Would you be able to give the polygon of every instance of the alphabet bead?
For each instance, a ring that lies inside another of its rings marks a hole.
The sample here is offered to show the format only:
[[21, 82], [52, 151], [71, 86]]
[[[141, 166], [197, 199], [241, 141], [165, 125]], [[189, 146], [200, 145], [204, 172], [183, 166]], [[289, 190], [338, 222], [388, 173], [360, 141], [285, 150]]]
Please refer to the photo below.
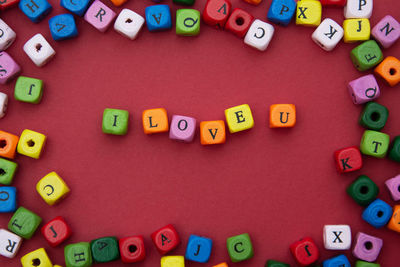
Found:
[[206, 145], [221, 144], [225, 143], [226, 139], [225, 123], [221, 120], [216, 120], [218, 121], [202, 121], [200, 124], [200, 140], [202, 145]]
[[344, 37], [344, 42], [347, 43], [351, 43], [361, 41], [365, 41], [370, 39], [370, 23], [368, 19], [347, 19], [343, 21]]
[[357, 258], [365, 261], [372, 262], [376, 261], [376, 260], [380, 253], [381, 249], [383, 245], [383, 240], [379, 238], [360, 232], [359, 232], [355, 238], [356, 242], [353, 251], [353, 255]]
[[347, 1], [348, 0], [320, 0], [320, 1], [323, 7], [324, 6], [335, 6], [342, 7], [346, 5]]
[[197, 36], [200, 32], [200, 13], [198, 10], [192, 9], [178, 9], [176, 15], [176, 33], [177, 35], [186, 36]]
[[271, 25], [267, 23], [257, 19], [252, 23], [246, 35], [244, 40], [245, 44], [246, 44], [257, 49], [261, 51], [265, 51], [267, 48], [273, 36], [274, 32], [274, 27]]
[[[389, 154], [389, 158], [392, 160], [397, 161], [395, 162], [400, 162], [400, 136], [396, 136], [393, 140], [390, 147]], [[400, 200], [400, 195], [399, 198]]]
[[296, 110], [295, 105], [291, 104], [275, 104], [270, 106], [270, 122], [269, 124], [270, 128], [290, 128], [295, 126], [296, 122]]
[[184, 267], [185, 265], [184, 261], [184, 257], [182, 256], [165, 256], [161, 257], [161, 267]]
[[274, 23], [285, 26], [289, 25], [289, 24], [293, 17], [295, 13], [296, 9], [296, 2], [293, 0], [272, 0], [272, 2], [267, 15], [268, 20]]
[[396, 85], [400, 82], [400, 60], [394, 57], [390, 56], [388, 56], [375, 68], [374, 73], [382, 78], [392, 87]]
[[384, 48], [388, 48], [392, 46], [400, 37], [400, 23], [391, 16], [387, 15], [378, 22], [373, 28], [371, 32], [374, 39], [380, 43]]
[[8, 103], [8, 95], [4, 93], [0, 92], [0, 119], [4, 117], [6, 114]]
[[225, 110], [225, 114], [226, 120], [230, 133], [234, 133], [250, 129], [254, 127], [254, 122], [251, 110], [248, 104], [245, 104], [237, 106]]
[[254, 253], [252, 243], [249, 234], [245, 233], [243, 234], [231, 237], [230, 236], [227, 240], [227, 247], [228, 253], [232, 262], [238, 262], [250, 259], [254, 256]]
[[246, 34], [250, 27], [254, 19], [254, 17], [249, 13], [239, 8], [235, 8], [232, 12], [227, 21], [225, 25], [225, 29], [231, 32], [240, 38], [243, 38]]
[[397, 232], [400, 233], [400, 205], [395, 205], [393, 209], [393, 214], [387, 226], [388, 228], [389, 229]]
[[144, 133], [147, 134], [151, 134], [164, 132], [168, 132], [169, 128], [167, 112], [164, 108], [158, 108], [154, 109], [150, 109], [143, 111], [142, 118]]
[[368, 205], [375, 200], [379, 192], [379, 188], [369, 177], [365, 175], [361, 175], [347, 188], [347, 192], [358, 204], [362, 206], [366, 206]]
[[18, 142], [17, 151], [18, 153], [35, 159], [39, 159], [43, 149], [46, 140], [46, 136], [40, 133], [31, 130], [25, 129], [22, 133]]
[[10, 47], [15, 40], [16, 38], [16, 34], [4, 21], [0, 19], [0, 51], [6, 50], [9, 46]]
[[4, 229], [0, 229], [0, 255], [1, 255], [8, 258], [14, 258], [18, 252], [20, 247], [22, 243], [22, 238]]
[[1, 72], [0, 79], [0, 84], [5, 84], [10, 81], [14, 78], [21, 72], [21, 68], [20, 67], [8, 53], [3, 51], [4, 52], [0, 52], [0, 74]]
[[123, 9], [118, 16], [115, 22], [114, 27], [115, 31], [116, 31], [122, 35], [132, 40], [136, 39], [143, 26], [145, 22], [144, 18], [140, 15], [133, 11], [128, 9]]
[[319, 251], [315, 243], [311, 238], [307, 237], [306, 237], [294, 243], [290, 246], [290, 250], [294, 258], [298, 265], [302, 266], [302, 267], [310, 265], [314, 263], [318, 260], [319, 256]]
[[228, 267], [227, 263], [224, 262], [213, 266], [214, 267]]
[[285, 263], [273, 260], [268, 260], [265, 265], [265, 267], [290, 267], [290, 265]]
[[258, 5], [263, 1], [261, 0], [243, 0], [246, 2], [253, 5]]
[[45, 225], [41, 228], [41, 232], [44, 237], [50, 246], [55, 247], [56, 247], [62, 243], [69, 238], [72, 234], [72, 232], [70, 228], [63, 217], [59, 216], [50, 221]]
[[114, 5], [115, 6], [120, 7], [118, 6], [122, 6], [125, 2], [126, 4], [127, 0], [111, 0], [111, 1]]
[[14, 98], [19, 101], [33, 104], [37, 104], [41, 101], [43, 93], [43, 81], [39, 79], [32, 78], [21, 76], [17, 78], [17, 81], [15, 87], [14, 94]]
[[317, 27], [321, 23], [322, 11], [322, 7], [320, 1], [316, 0], [300, 0], [297, 2], [296, 17], [296, 25], [300, 25], [313, 27]]
[[334, 156], [336, 164], [337, 170], [341, 173], [345, 173], [349, 172], [356, 171], [362, 168], [362, 157], [360, 151], [357, 146], [352, 146], [335, 151]]
[[0, 213], [8, 213], [13, 212], [16, 210], [17, 206], [17, 189], [14, 187], [3, 186], [1, 187], [0, 188]]
[[385, 125], [387, 121], [389, 114], [389, 113], [388, 109], [384, 106], [374, 102], [370, 102], [365, 105], [363, 112], [361, 114], [359, 121], [360, 125], [366, 128], [371, 130], [380, 131]]
[[[396, 201], [400, 200], [400, 175], [398, 175], [393, 178], [389, 179], [385, 182], [385, 184], [393, 200]], [[400, 140], [397, 138], [396, 136], [397, 140]]]
[[52, 10], [52, 6], [50, 4], [47, 0], [21, 0], [19, 3], [19, 7], [22, 12], [34, 23], [38, 23], [44, 19]]
[[192, 5], [195, 3], [195, 0], [173, 0], [173, 2], [174, 4], [183, 5], [191, 6]]
[[365, 155], [368, 155], [373, 156], [379, 158], [384, 158], [386, 155], [388, 150], [390, 139], [389, 135], [379, 132], [370, 130], [366, 130], [363, 135], [361, 140], [360, 149], [361, 153]]
[[128, 130], [129, 112], [127, 110], [115, 109], [106, 108], [103, 113], [102, 128], [103, 133], [117, 135], [126, 135], [126, 134]]
[[116, 16], [116, 13], [100, 1], [96, 0], [95, 0], [89, 8], [84, 16], [85, 21], [86, 21], [93, 26], [98, 30], [101, 32], [105, 32], [109, 27], [113, 21]]
[[379, 199], [377, 199], [371, 203], [364, 211], [362, 215], [362, 218], [368, 223], [376, 228], [381, 228], [387, 224], [392, 216], [393, 212], [392, 208], [385, 202]]
[[152, 233], [151, 236], [153, 242], [160, 254], [163, 255], [171, 251], [177, 247], [180, 243], [180, 239], [178, 234], [175, 229], [171, 224], [169, 224]]
[[13, 159], [15, 156], [16, 149], [18, 144], [19, 137], [15, 135], [2, 131], [0, 131], [0, 156], [6, 158]]
[[360, 71], [365, 71], [370, 69], [374, 67], [378, 64], [383, 60], [383, 54], [375, 40], [370, 40], [365, 42], [354, 48], [351, 52], [351, 59], [355, 67]]
[[79, 242], [81, 243], [70, 244], [66, 246], [65, 246], [64, 250], [65, 262], [67, 267], [91, 267], [93, 262], [91, 253], [90, 244], [87, 242]]
[[347, 4], [344, 9], [344, 16], [346, 19], [353, 18], [365, 18], [369, 19], [371, 17], [373, 9], [373, 0], [347, 0]]
[[97, 263], [106, 263], [117, 260], [120, 256], [119, 251], [118, 241], [117, 241], [116, 237], [105, 237], [97, 239], [91, 241], [90, 243], [92, 256], [94, 261]]
[[70, 190], [67, 185], [61, 177], [55, 172], [51, 172], [41, 179], [36, 185], [36, 189], [39, 194], [48, 205], [53, 205], [59, 203], [63, 199], [69, 194]]
[[354, 104], [362, 104], [372, 100], [377, 99], [380, 95], [380, 89], [378, 84], [374, 76], [375, 75], [369, 74], [352, 81], [348, 84], [348, 88], [350, 95], [352, 98]]
[[52, 36], [55, 41], [59, 41], [73, 38], [77, 36], [78, 36], [78, 32], [75, 21], [73, 15], [69, 14], [63, 14], [52, 17], [49, 21], [49, 23], [50, 31]]
[[44, 248], [40, 248], [25, 255], [21, 258], [21, 263], [23, 267], [30, 267], [34, 266], [47, 267], [53, 267], [53, 265]]
[[323, 49], [326, 51], [332, 51], [340, 41], [343, 37], [344, 32], [342, 27], [333, 20], [328, 18], [326, 18], [317, 28], [312, 35], [312, 37], [313, 41]]
[[330, 259], [324, 261], [323, 263], [323, 267], [351, 267], [351, 265], [348, 259], [345, 255], [341, 255], [334, 257]]
[[2, 10], [3, 11], [15, 6], [19, 3], [19, 0], [4, 0], [4, 1], [0, 3], [0, 10]]
[[215, 27], [219, 29], [224, 29], [227, 20], [228, 20], [231, 10], [231, 4], [229, 0], [207, 0], [207, 2], [202, 15], [203, 21], [207, 24], [211, 26]]
[[323, 235], [324, 245], [325, 249], [330, 250], [346, 250], [350, 249], [351, 245], [351, 229], [349, 225], [325, 225], [323, 231]]
[[36, 66], [41, 67], [45, 65], [54, 57], [56, 53], [55, 51], [47, 41], [41, 34], [35, 34], [31, 39], [26, 42], [23, 48], [24, 51], [28, 56], [34, 63]]
[[88, 8], [91, 1], [89, 0], [72, 1], [70, 0], [61, 0], [60, 5], [61, 3], [61, 6], [69, 11], [74, 14], [81, 17], [84, 15]]
[[355, 267], [380, 267], [381, 265], [377, 263], [373, 263], [362, 261], [356, 261]]
[[185, 258], [189, 260], [197, 262], [204, 263], [208, 262], [209, 259], [211, 254], [212, 246], [212, 240], [208, 238], [194, 235], [191, 235], [189, 238], [186, 250]]
[[195, 135], [196, 125], [196, 119], [190, 117], [175, 115], [172, 118], [169, 135], [169, 138], [175, 140], [186, 142], [192, 142]]
[[9, 185], [12, 183], [16, 170], [17, 172], [18, 165], [17, 163], [1, 158], [0, 159], [0, 184], [5, 185]]
[[168, 5], [153, 5], [155, 6], [150, 6], [146, 7], [145, 12], [146, 21], [147, 27], [150, 32], [162, 31], [171, 29], [172, 27], [171, 11]]
[[146, 255], [145, 250], [144, 242], [142, 236], [129, 236], [131, 237], [126, 237], [119, 240], [119, 247], [121, 259], [122, 262], [126, 263], [130, 263], [139, 262], [144, 260]]
[[23, 207], [19, 207], [10, 220], [8, 225], [8, 229], [14, 233], [26, 239], [30, 239], [34, 234], [36, 231], [42, 220], [40, 217], [31, 211]]

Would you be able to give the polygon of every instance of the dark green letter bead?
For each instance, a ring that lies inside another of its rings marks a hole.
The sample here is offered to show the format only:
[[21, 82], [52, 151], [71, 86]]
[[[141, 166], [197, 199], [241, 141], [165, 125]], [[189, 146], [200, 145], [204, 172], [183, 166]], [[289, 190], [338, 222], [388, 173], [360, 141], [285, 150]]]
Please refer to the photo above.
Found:
[[93, 261], [90, 248], [90, 244], [87, 242], [79, 242], [81, 243], [77, 243], [68, 245], [64, 248], [64, 252], [66, 267], [89, 267], [91, 266]]
[[26, 102], [34, 104], [38, 104], [41, 100], [43, 92], [43, 81], [38, 79], [21, 76], [17, 79], [17, 81], [15, 86], [15, 90], [14, 95], [15, 99], [19, 101]]
[[125, 135], [127, 132], [128, 126], [129, 112], [125, 110], [116, 109], [112, 109], [106, 108], [103, 114], [102, 129], [104, 133], [118, 135]]
[[374, 40], [370, 40], [365, 42], [354, 48], [351, 52], [351, 59], [355, 67], [360, 71], [365, 71], [372, 68], [380, 63], [383, 59], [383, 55], [381, 49], [380, 49], [378, 44]]
[[116, 260], [120, 258], [118, 240], [114, 237], [103, 237], [105, 238], [101, 238], [91, 241], [91, 244], [90, 242], [91, 248], [92, 256], [95, 262], [100, 263], [104, 263]]
[[396, 136], [392, 142], [389, 153], [389, 158], [397, 162], [400, 162], [400, 136]]
[[42, 220], [39, 216], [32, 212], [22, 207], [19, 207], [10, 220], [8, 225], [8, 229], [18, 235], [26, 239], [30, 239], [33, 235], [40, 224]]
[[290, 265], [288, 264], [283, 263], [278, 261], [272, 260], [268, 260], [265, 265], [265, 267], [290, 267]]
[[6, 185], [10, 185], [12, 182], [13, 178], [18, 166], [17, 163], [0, 158], [0, 184]]
[[196, 0], [173, 0], [173, 3], [176, 4], [182, 5], [186, 5], [190, 6], [188, 5], [193, 5], [195, 1]]
[[389, 113], [388, 109], [384, 106], [374, 102], [371, 102], [367, 103], [362, 113], [361, 114], [359, 122], [362, 126], [368, 129], [379, 131], [384, 127], [387, 121]]
[[358, 204], [362, 206], [366, 206], [370, 204], [371, 202], [375, 200], [379, 192], [379, 189], [377, 185], [368, 177], [364, 175], [362, 175], [358, 177], [356, 181], [355, 181], [347, 188], [347, 192]]
[[247, 260], [253, 257], [254, 253], [250, 237], [247, 233], [236, 236], [227, 239], [227, 249], [232, 262], [238, 262], [242, 261]]
[[177, 9], [176, 20], [176, 35], [191, 36], [195, 36], [199, 34], [200, 30], [200, 13], [198, 10], [192, 9], [179, 9], [178, 11]]

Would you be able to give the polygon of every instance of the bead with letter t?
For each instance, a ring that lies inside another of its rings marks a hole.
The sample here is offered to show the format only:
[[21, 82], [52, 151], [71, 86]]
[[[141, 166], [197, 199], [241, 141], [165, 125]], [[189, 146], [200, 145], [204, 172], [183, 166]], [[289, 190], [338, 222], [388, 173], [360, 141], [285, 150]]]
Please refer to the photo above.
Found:
[[180, 240], [179, 236], [174, 227], [170, 224], [165, 226], [151, 234], [151, 237], [154, 244], [161, 255], [163, 255], [169, 252], [174, 249], [180, 244]]

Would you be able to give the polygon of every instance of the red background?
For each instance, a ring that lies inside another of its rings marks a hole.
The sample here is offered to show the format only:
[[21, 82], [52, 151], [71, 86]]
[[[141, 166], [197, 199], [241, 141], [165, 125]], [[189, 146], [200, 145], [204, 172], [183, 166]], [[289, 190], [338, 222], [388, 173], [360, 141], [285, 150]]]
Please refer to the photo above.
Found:
[[[353, 105], [346, 88], [348, 82], [370, 72], [360, 73], [351, 64], [349, 53], [356, 44], [340, 44], [332, 53], [325, 52], [311, 40], [312, 28], [296, 26], [293, 21], [289, 27], [275, 26], [275, 35], [267, 51], [260, 52], [249, 47], [232, 34], [201, 25], [201, 34], [197, 37], [177, 37], [174, 30], [150, 34], [145, 27], [136, 41], [130, 41], [110, 29], [103, 35], [82, 19], [77, 17], [79, 38], [57, 43], [52, 40], [48, 27], [48, 18], [66, 12], [59, 5], [59, 1], [50, 1], [55, 9], [43, 22], [33, 25], [17, 7], [0, 15], [17, 33], [17, 41], [7, 50], [23, 68], [22, 75], [43, 79], [45, 83], [43, 101], [38, 105], [17, 102], [12, 98], [15, 81], [0, 89], [10, 96], [8, 113], [0, 122], [0, 129], [19, 135], [25, 129], [31, 129], [48, 135], [45, 151], [39, 161], [18, 155], [19, 170], [12, 186], [17, 186], [19, 204], [39, 214], [45, 222], [59, 215], [64, 216], [75, 232], [67, 244], [113, 235], [120, 237], [140, 234], [145, 236], [147, 259], [135, 266], [159, 266], [160, 256], [150, 241], [150, 233], [170, 222], [175, 226], [183, 242], [172, 254], [183, 255], [189, 234], [203, 235], [214, 239], [213, 250], [208, 266], [226, 261], [232, 266], [263, 266], [266, 260], [271, 258], [295, 264], [288, 250], [291, 243], [305, 236], [310, 236], [315, 239], [322, 253], [322, 260], [340, 253], [323, 250], [322, 231], [324, 224], [350, 224], [354, 236], [359, 230], [383, 238], [384, 247], [378, 261], [384, 266], [397, 266], [400, 235], [387, 229], [376, 230], [361, 220], [362, 209], [345, 192], [346, 187], [360, 174], [369, 175], [381, 189], [379, 197], [394, 206], [384, 185], [385, 180], [399, 174], [399, 164], [386, 159], [364, 158], [364, 166], [361, 171], [344, 175], [337, 174], [333, 159], [333, 151], [359, 143], [363, 130], [357, 123], [362, 107]], [[224, 119], [224, 109], [246, 103], [251, 106], [256, 126], [249, 131], [228, 135], [226, 145], [201, 147], [198, 133], [193, 143], [185, 144], [169, 140], [167, 134], [145, 136], [141, 126], [141, 112], [146, 108], [166, 107], [170, 117], [174, 114], [194, 116], [198, 121]], [[34, 188], [38, 180], [51, 171], [59, 173], [73, 190], [69, 197], [56, 206], [50, 207], [40, 197]], [[37, 32], [41, 32], [57, 51], [56, 57], [44, 68], [37, 68], [22, 51], [23, 44]], [[131, 115], [128, 135], [122, 137], [103, 134], [101, 130], [102, 111], [106, 107], [128, 109]], [[294, 103], [298, 112], [298, 123], [294, 129], [269, 129], [268, 124], [268, 108], [274, 103]], [[249, 262], [231, 264], [226, 249], [226, 238], [246, 232], [250, 233], [256, 255]], [[383, 131], [393, 136], [400, 135], [399, 88], [389, 88], [380, 79], [382, 94], [378, 101], [390, 109], [390, 117]], [[19, 266], [19, 259], [25, 254], [40, 247], [45, 247], [54, 264], [64, 265], [63, 246], [51, 249], [38, 231], [32, 239], [24, 241], [17, 257], [11, 260], [1, 257], [0, 265]], [[399, 18], [400, 3], [395, 0], [376, 1], [370, 25], [374, 25], [387, 13]], [[244, 8], [258, 18], [265, 20], [271, 0], [265, 0], [257, 7], [235, 0], [232, 6]], [[344, 11], [340, 8], [323, 8], [323, 18], [330, 17], [342, 24]], [[123, 6], [144, 15], [144, 10], [152, 1], [131, 1]], [[400, 57], [399, 42], [383, 54]], [[12, 214], [0, 214], [0, 227], [5, 228]], [[205, 1], [198, 1], [194, 7], [203, 11]], [[174, 19], [176, 9], [183, 8], [166, 1], [171, 7]], [[124, 266], [118, 260], [106, 266]], [[187, 266], [205, 266], [188, 261]], [[118, 12], [123, 8], [111, 7]]]

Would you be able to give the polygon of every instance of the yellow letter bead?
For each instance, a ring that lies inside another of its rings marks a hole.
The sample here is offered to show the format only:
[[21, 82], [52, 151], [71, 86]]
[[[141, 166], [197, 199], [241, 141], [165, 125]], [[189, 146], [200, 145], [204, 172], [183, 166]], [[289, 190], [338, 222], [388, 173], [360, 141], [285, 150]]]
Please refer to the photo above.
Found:
[[225, 110], [225, 114], [230, 133], [233, 133], [253, 128], [254, 126], [254, 122], [250, 108], [248, 104], [244, 104], [242, 105], [233, 107]]
[[344, 37], [344, 42], [347, 43], [353, 43], [353, 42], [369, 40], [370, 38], [370, 23], [368, 19], [347, 19], [343, 21]]
[[316, 0], [300, 0], [297, 2], [296, 17], [296, 25], [301, 25], [305, 26], [316, 27], [320, 25], [321, 21], [322, 11], [322, 7], [320, 1]]
[[52, 205], [56, 204], [57, 203], [67, 196], [70, 191], [70, 190], [67, 185], [62, 179], [56, 172], [51, 172], [44, 177], [37, 183], [36, 187], [37, 191], [47, 204]]
[[52, 263], [49, 258], [44, 248], [40, 248], [25, 255], [21, 258], [21, 262], [23, 267], [32, 267], [36, 266], [45, 267], [53, 267]]
[[17, 148], [17, 152], [20, 154], [33, 158], [38, 159], [40, 156], [43, 149], [46, 138], [46, 136], [40, 133], [36, 132], [27, 129], [22, 132], [22, 133], [19, 140]]
[[161, 258], [161, 267], [184, 267], [185, 265], [184, 261], [184, 257], [182, 256], [165, 256]]

